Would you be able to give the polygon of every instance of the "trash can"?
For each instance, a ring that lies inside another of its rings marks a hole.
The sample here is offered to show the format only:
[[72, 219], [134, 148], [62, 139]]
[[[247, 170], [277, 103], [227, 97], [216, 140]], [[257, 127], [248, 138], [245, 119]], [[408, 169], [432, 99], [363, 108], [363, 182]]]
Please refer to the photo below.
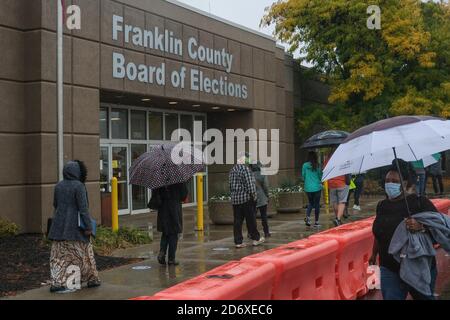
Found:
[[112, 210], [111, 197], [111, 193], [109, 192], [101, 192], [101, 222], [102, 226], [108, 227], [112, 228]]

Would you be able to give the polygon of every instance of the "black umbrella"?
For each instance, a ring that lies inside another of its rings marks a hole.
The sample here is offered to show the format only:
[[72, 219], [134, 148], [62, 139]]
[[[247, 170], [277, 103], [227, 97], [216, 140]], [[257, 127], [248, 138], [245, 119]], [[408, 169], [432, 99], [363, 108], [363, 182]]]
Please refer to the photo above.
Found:
[[159, 145], [151, 148], [149, 152], [145, 153], [134, 161], [130, 169], [130, 184], [146, 187], [150, 189], [154, 189], [174, 184], [187, 182], [194, 174], [205, 170], [205, 165], [201, 154], [195, 155], [192, 148], [175, 149], [174, 154], [181, 159], [185, 160], [184, 163], [176, 163], [172, 157], [172, 153], [176, 147], [181, 145]]
[[325, 131], [317, 134], [311, 137], [305, 141], [301, 148], [305, 149], [320, 148], [325, 148], [338, 145], [342, 143], [350, 134], [348, 132], [336, 130], [328, 130], [330, 131]]

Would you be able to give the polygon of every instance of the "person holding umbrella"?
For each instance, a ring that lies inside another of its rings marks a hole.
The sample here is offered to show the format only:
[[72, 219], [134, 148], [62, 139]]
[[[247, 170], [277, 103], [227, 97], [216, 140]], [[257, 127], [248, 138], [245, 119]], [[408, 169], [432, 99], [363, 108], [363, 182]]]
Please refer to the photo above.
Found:
[[[412, 293], [418, 299], [433, 299], [435, 272], [433, 263], [429, 265], [430, 269], [421, 271], [429, 276], [428, 281], [430, 295], [424, 295], [413, 291], [416, 287], [413, 282], [408, 282], [409, 286], [405, 285], [405, 279], [418, 278], [414, 271], [409, 274], [395, 272], [399, 262], [402, 270], [405, 262], [415, 259], [418, 251], [431, 253], [426, 257], [434, 259], [435, 251], [425, 247], [425, 243], [416, 242], [415, 252], [403, 251], [403, 257], [395, 257], [389, 255], [392, 237], [396, 234], [396, 227], [406, 219], [405, 227], [407, 232], [422, 232], [427, 233], [423, 237], [429, 240], [428, 231], [423, 225], [432, 225], [435, 216], [428, 213], [438, 212], [433, 204], [425, 197], [414, 194], [407, 195], [407, 184], [410, 179], [408, 167], [405, 161], [410, 162], [424, 159], [430, 155], [450, 149], [450, 121], [444, 119], [427, 116], [400, 116], [379, 121], [361, 128], [354, 132], [343, 142], [332, 156], [324, 170], [323, 180], [346, 174], [357, 173], [372, 169], [392, 165], [386, 176], [384, 186], [388, 199], [381, 201], [378, 206], [376, 219], [373, 228], [376, 241], [370, 263], [374, 264], [379, 254], [382, 268], [381, 283], [384, 299], [405, 299], [408, 292]], [[410, 244], [409, 238], [420, 238], [412, 234], [404, 239]], [[421, 224], [414, 218], [415, 214], [421, 219]], [[426, 212], [430, 221], [422, 218]]]
[[182, 204], [188, 195], [188, 189], [185, 183], [171, 185], [152, 190], [152, 198], [148, 207], [157, 208], [157, 231], [162, 233], [160, 244], [160, 251], [158, 257], [158, 262], [162, 265], [166, 265], [166, 254], [168, 251], [168, 266], [175, 266], [179, 264], [175, 258], [178, 244], [179, 234], [183, 232], [183, 223]]
[[168, 251], [168, 266], [179, 265], [175, 258], [179, 234], [183, 232], [182, 203], [188, 196], [188, 189], [185, 183], [192, 178], [194, 174], [205, 170], [202, 154], [188, 143], [179, 143], [175, 145], [163, 145], [153, 146], [149, 152], [145, 153], [134, 161], [130, 169], [130, 184], [142, 186], [152, 190], [152, 196], [148, 205], [149, 208], [158, 211], [157, 222], [157, 230], [162, 233], [158, 258], [158, 262], [163, 265], [166, 265], [166, 254]]
[[[378, 255], [381, 274], [381, 289], [384, 300], [405, 300], [409, 292], [414, 299], [427, 300], [434, 300], [434, 296], [425, 296], [409, 285], [402, 280], [399, 273], [400, 269], [400, 264], [389, 252], [391, 241], [398, 226], [406, 218], [406, 226], [410, 232], [426, 232], [424, 226], [417, 222], [414, 218], [414, 214], [425, 212], [438, 212], [433, 203], [423, 196], [418, 196], [415, 194], [405, 194], [406, 185], [410, 178], [410, 174], [405, 161], [399, 160], [400, 171], [397, 167], [394, 159], [393, 164], [386, 175], [385, 182], [385, 191], [388, 199], [380, 201], [377, 206], [376, 213], [376, 218], [373, 225], [373, 233], [375, 238], [372, 256], [369, 261], [369, 265], [375, 265]], [[433, 256], [430, 273], [432, 277], [431, 284], [431, 292], [434, 292], [434, 288], [437, 275], [436, 261]]]

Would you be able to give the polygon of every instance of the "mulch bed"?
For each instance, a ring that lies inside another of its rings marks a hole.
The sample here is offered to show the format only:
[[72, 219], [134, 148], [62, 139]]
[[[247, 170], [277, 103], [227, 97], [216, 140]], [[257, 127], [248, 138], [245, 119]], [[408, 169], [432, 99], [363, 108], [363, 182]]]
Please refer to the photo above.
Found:
[[[19, 292], [41, 287], [43, 284], [48, 282], [50, 278], [50, 269], [49, 265], [50, 251], [50, 245], [44, 241], [42, 235], [32, 235], [28, 234], [14, 237], [0, 239], [0, 297], [15, 295]], [[97, 267], [99, 271], [105, 270], [142, 261], [142, 259], [130, 259], [100, 256], [96, 256]]]

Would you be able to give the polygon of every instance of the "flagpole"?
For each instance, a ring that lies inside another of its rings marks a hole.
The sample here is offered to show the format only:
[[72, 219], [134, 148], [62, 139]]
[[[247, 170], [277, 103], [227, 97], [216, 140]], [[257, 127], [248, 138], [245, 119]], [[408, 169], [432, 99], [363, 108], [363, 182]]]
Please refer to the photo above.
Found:
[[64, 111], [63, 102], [63, 35], [63, 11], [62, 0], [57, 0], [57, 67], [57, 142], [58, 164], [58, 175], [59, 181], [63, 180], [64, 152], [64, 125], [63, 118], [64, 120], [63, 109]]

